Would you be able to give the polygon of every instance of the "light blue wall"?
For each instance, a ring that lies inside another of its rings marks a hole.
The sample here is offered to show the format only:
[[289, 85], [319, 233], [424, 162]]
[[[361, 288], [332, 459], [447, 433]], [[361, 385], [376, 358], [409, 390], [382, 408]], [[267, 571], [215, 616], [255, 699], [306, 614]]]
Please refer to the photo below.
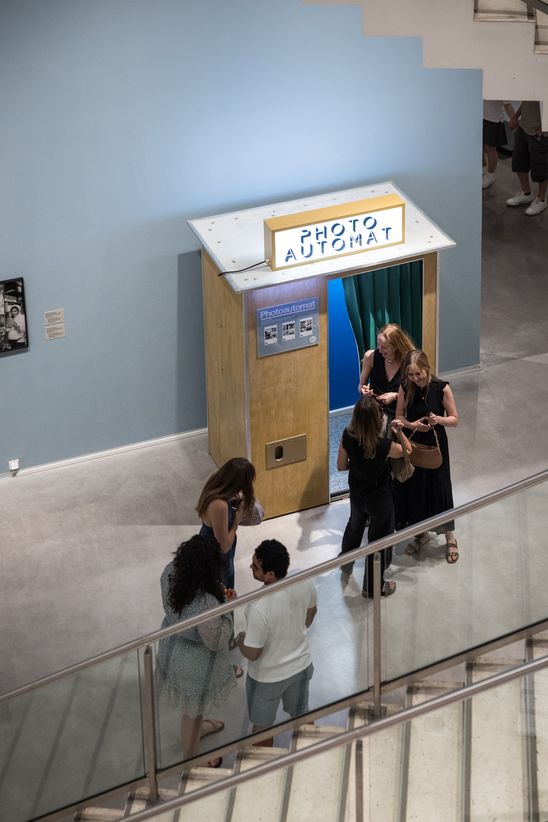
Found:
[[[203, 333], [199, 254], [187, 218], [386, 179], [392, 179], [458, 242], [458, 249], [442, 255], [440, 368], [451, 369], [476, 363], [479, 358], [480, 248], [480, 165], [481, 81], [479, 71], [422, 70], [420, 41], [362, 38], [360, 8], [304, 5], [297, 0], [67, 0], [2, 0], [0, 7], [0, 275], [25, 277], [31, 348], [28, 352], [0, 358], [0, 472], [6, 470], [8, 457], [18, 456], [26, 466], [205, 426]], [[44, 342], [42, 312], [65, 307], [67, 335], [63, 341]]]

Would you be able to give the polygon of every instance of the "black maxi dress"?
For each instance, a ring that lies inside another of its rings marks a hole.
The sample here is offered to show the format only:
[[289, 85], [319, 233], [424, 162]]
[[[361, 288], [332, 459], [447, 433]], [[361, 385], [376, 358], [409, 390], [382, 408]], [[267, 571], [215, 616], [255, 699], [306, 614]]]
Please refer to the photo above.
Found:
[[[398, 370], [389, 381], [387, 377], [384, 358], [378, 349], [374, 349], [372, 369], [369, 376], [369, 387], [377, 394], [383, 394], [391, 392], [397, 393], [399, 389], [401, 381], [401, 370]], [[396, 410], [396, 399], [391, 403], [382, 405], [383, 410], [387, 413], [390, 421], [394, 419]]]
[[[399, 487], [396, 494], [396, 528], [402, 528], [419, 522], [453, 507], [453, 500], [447, 432], [444, 426], [435, 426], [443, 461], [438, 469], [427, 469], [416, 467], [412, 476], [404, 483], [396, 483]], [[443, 391], [448, 382], [433, 377], [429, 384], [423, 389], [415, 385], [413, 397], [405, 412], [405, 417], [411, 422], [418, 420], [432, 412], [439, 416], [446, 416], [443, 404]], [[412, 441], [429, 445], [436, 445], [434, 434], [431, 430], [423, 432], [417, 431], [413, 432]], [[439, 534], [454, 530], [454, 521], [450, 521], [434, 530]]]

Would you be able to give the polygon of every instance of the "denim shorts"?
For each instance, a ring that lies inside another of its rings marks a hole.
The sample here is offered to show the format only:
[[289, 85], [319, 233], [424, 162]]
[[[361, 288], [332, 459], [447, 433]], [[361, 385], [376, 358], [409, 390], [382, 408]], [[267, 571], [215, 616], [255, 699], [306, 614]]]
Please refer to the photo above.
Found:
[[270, 727], [275, 723], [278, 708], [281, 701], [285, 711], [293, 718], [308, 712], [309, 683], [313, 673], [313, 667], [311, 663], [306, 669], [286, 679], [275, 682], [259, 682], [248, 675], [246, 681], [246, 690], [248, 709], [251, 722], [256, 726], [263, 728]]

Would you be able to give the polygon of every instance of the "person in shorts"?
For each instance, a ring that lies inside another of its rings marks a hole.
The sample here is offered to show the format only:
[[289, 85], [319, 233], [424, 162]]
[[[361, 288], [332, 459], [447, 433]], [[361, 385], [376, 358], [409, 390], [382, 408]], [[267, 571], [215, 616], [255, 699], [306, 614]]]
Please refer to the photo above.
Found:
[[[279, 704], [293, 718], [308, 712], [309, 684], [313, 669], [308, 630], [316, 614], [316, 591], [313, 583], [308, 580], [288, 587], [249, 604], [246, 609], [246, 630], [238, 638], [239, 649], [249, 662], [246, 683], [246, 692], [249, 715], [255, 733], [268, 728], [275, 723]], [[264, 540], [254, 552], [251, 567], [254, 578], [268, 586], [286, 576], [290, 561], [288, 551], [277, 539]], [[272, 745], [274, 740], [270, 737], [259, 744]]]
[[[512, 170], [517, 174], [521, 187], [520, 191], [506, 201], [507, 205], [513, 207], [528, 203], [525, 215], [532, 216], [539, 214], [546, 209], [546, 193], [548, 181], [548, 132], [542, 130], [540, 106], [539, 101], [523, 101], [516, 114], [519, 121], [515, 133], [514, 149], [512, 159]], [[536, 197], [532, 191], [531, 180], [539, 185]]]
[[498, 162], [498, 148], [503, 146], [508, 142], [504, 122], [506, 112], [510, 123], [514, 123], [514, 128], [517, 124], [516, 114], [510, 101], [492, 100], [483, 100], [483, 136], [484, 168], [482, 178], [482, 189], [489, 188], [495, 181], [495, 172]]

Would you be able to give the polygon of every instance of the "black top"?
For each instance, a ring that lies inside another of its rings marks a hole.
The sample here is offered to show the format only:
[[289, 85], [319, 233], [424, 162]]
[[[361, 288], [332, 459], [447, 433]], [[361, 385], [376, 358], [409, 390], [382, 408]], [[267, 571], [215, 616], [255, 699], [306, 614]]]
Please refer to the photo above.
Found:
[[[385, 360], [379, 350], [375, 349], [373, 355], [373, 364], [369, 379], [369, 387], [377, 394], [382, 394], [390, 392], [398, 392], [401, 381], [401, 369], [397, 370], [392, 379], [388, 380], [386, 372]], [[383, 406], [390, 416], [394, 416], [395, 414], [397, 399], [392, 402]]]
[[349, 458], [349, 487], [352, 492], [366, 493], [379, 489], [390, 489], [390, 466], [387, 458], [391, 443], [390, 439], [378, 438], [375, 456], [371, 458], [366, 458], [362, 448], [357, 439], [345, 427], [342, 437], [342, 444]]

